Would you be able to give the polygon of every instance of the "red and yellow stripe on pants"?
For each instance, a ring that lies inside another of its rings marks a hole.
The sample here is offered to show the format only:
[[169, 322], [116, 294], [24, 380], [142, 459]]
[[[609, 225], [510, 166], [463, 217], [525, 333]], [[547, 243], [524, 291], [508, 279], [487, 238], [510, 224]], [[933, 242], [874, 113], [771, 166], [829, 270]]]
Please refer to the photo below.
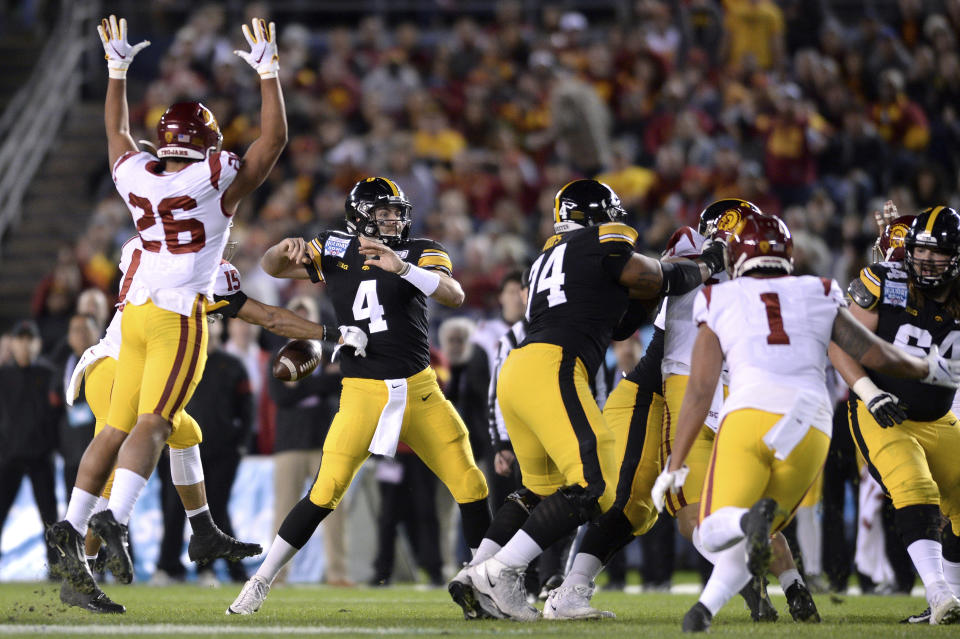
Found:
[[131, 431], [140, 414], [156, 414], [169, 422], [188, 403], [202, 375], [207, 355], [207, 329], [204, 297], [198, 295], [190, 315], [185, 316], [157, 307], [151, 300], [139, 306], [127, 305], [123, 311], [122, 324], [122, 342], [107, 422], [110, 426], [126, 432]]
[[740, 409], [729, 413], [724, 419], [716, 436], [703, 488], [699, 518], [701, 522], [709, 515], [726, 506], [749, 508], [761, 498], [770, 497], [777, 502], [779, 509], [773, 523], [773, 530], [779, 530], [786, 525], [822, 472], [831, 437], [812, 427], [784, 460], [775, 459], [775, 453], [761, 439], [784, 416], [755, 409]]

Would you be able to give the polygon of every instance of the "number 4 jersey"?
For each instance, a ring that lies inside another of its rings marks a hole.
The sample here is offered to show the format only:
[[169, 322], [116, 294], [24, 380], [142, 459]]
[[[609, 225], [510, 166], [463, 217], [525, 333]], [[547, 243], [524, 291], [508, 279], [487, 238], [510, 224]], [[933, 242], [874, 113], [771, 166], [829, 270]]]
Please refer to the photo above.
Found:
[[[397, 275], [373, 266], [364, 265], [365, 257], [360, 254], [357, 236], [338, 231], [324, 231], [310, 242], [315, 255], [313, 262], [305, 266], [313, 282], [325, 281], [339, 324], [358, 326], [368, 334], [366, 357], [355, 357], [350, 349], [344, 349], [341, 368], [345, 377], [377, 379], [396, 379], [409, 377], [427, 368], [430, 362], [426, 297], [419, 289]], [[451, 275], [452, 267], [448, 254], [439, 243], [428, 239], [410, 239], [392, 247], [400, 259], [425, 269], [434, 270], [445, 275]]]
[[214, 282], [228, 235], [230, 216], [222, 207], [222, 195], [236, 177], [240, 164], [239, 158], [229, 152], [221, 151], [210, 155], [206, 160], [196, 162], [175, 173], [161, 172], [162, 163], [147, 152], [130, 152], [120, 157], [114, 166], [113, 175], [117, 190], [130, 210], [142, 243], [142, 256], [129, 267], [133, 270], [133, 279], [126, 295], [127, 303], [140, 306], [149, 299], [159, 307], [189, 317], [198, 293], [213, 301]]
[[[878, 312], [877, 336], [920, 358], [925, 357], [932, 344], [937, 344], [943, 357], [954, 358], [958, 356], [955, 347], [960, 336], [960, 322], [952, 316], [942, 304], [924, 296], [922, 305], [910, 300], [908, 285], [908, 274], [899, 262], [883, 262], [873, 264], [861, 271], [860, 277], [849, 284], [848, 293], [853, 302], [866, 309]], [[912, 380], [892, 378], [868, 369], [867, 374], [878, 387], [895, 395], [910, 420], [927, 422], [937, 420], [949, 411], [955, 395], [953, 390]]]

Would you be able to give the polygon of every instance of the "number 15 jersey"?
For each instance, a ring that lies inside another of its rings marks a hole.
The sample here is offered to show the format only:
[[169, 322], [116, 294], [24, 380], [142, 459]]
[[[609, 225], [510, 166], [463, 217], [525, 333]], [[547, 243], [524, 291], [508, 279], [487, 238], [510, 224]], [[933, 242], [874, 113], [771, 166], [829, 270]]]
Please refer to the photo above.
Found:
[[186, 316], [191, 314], [198, 293], [213, 301], [214, 285], [222, 255], [229, 233], [228, 229], [231, 215], [222, 208], [222, 195], [235, 179], [240, 165], [240, 159], [232, 153], [221, 151], [210, 155], [206, 160], [194, 162], [178, 172], [166, 173], [161, 171], [162, 163], [147, 152], [129, 152], [118, 159], [113, 169], [113, 178], [117, 189], [130, 211], [142, 242], [142, 254], [126, 296], [127, 304], [140, 305], [150, 299], [158, 307]]
[[[339, 324], [359, 326], [369, 336], [365, 357], [356, 357], [351, 349], [342, 350], [341, 369], [345, 377], [376, 379], [396, 379], [409, 377], [427, 368], [430, 362], [426, 297], [424, 293], [398, 275], [364, 263], [366, 258], [360, 254], [358, 236], [338, 231], [324, 231], [310, 242], [314, 253], [313, 263], [304, 265], [313, 282], [325, 281]], [[439, 243], [428, 239], [409, 239], [393, 248], [400, 259], [426, 269], [451, 276], [452, 266], [448, 254]]]

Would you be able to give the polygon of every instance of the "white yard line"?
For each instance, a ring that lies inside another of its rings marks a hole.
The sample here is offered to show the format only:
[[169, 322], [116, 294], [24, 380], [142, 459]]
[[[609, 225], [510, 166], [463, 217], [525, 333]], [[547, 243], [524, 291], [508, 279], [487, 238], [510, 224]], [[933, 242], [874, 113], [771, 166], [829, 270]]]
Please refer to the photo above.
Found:
[[42, 624], [21, 625], [15, 624], [0, 624], [0, 635], [21, 634], [59, 634], [95, 636], [100, 635], [265, 635], [269, 634], [326, 635], [477, 635], [479, 630], [512, 635], [531, 635], [535, 629], [492, 627], [482, 629], [474, 627], [460, 629], [411, 627], [361, 627], [316, 625], [312, 626], [269, 626], [233, 625], [121, 624], [114, 625], [96, 624], [70, 625]]

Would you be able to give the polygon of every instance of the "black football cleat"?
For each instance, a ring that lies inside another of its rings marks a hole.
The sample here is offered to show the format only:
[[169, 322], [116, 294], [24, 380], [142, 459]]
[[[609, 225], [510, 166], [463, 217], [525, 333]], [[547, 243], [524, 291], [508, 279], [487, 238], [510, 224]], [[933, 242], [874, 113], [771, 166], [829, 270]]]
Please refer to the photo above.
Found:
[[50, 568], [51, 572], [67, 581], [73, 589], [80, 593], [91, 594], [97, 588], [86, 562], [83, 549], [83, 538], [73, 527], [69, 522], [64, 520], [54, 524], [45, 531], [46, 544], [56, 552], [58, 559]]
[[81, 608], [95, 613], [110, 614], [120, 614], [125, 613], [125, 607], [113, 601], [95, 585], [93, 593], [82, 593], [75, 589], [68, 581], [63, 581], [60, 592], [60, 599], [64, 604]]
[[747, 567], [751, 574], [756, 577], [764, 577], [768, 570], [772, 555], [770, 540], [771, 527], [777, 508], [777, 502], [770, 498], [763, 498], [756, 502], [741, 519], [740, 525], [746, 537]]
[[200, 535], [192, 534], [188, 546], [188, 555], [191, 561], [205, 564], [219, 558], [223, 558], [232, 561], [238, 561], [246, 557], [257, 556], [263, 552], [262, 545], [238, 541], [215, 527], [214, 532]]
[[751, 619], [755, 622], [776, 622], [779, 616], [769, 597], [766, 587], [766, 580], [761, 578], [753, 577], [750, 581], [740, 592], [747, 605], [750, 612]]
[[924, 611], [918, 614], [911, 615], [906, 618], [901, 620], [900, 623], [905, 624], [930, 624], [931, 610], [929, 605]]
[[682, 624], [682, 632], [705, 632], [709, 630], [712, 619], [712, 615], [708, 609], [699, 600], [684, 616]]
[[804, 584], [800, 582], [796, 582], [786, 589], [785, 593], [791, 615], [796, 622], [803, 622], [820, 623], [821, 619], [812, 596], [810, 592]]
[[97, 512], [90, 520], [89, 527], [103, 542], [103, 549], [106, 553], [105, 567], [112, 573], [119, 583], [128, 584], [132, 582], [133, 576], [133, 566], [129, 551], [129, 535], [127, 526], [119, 524], [110, 509]]

